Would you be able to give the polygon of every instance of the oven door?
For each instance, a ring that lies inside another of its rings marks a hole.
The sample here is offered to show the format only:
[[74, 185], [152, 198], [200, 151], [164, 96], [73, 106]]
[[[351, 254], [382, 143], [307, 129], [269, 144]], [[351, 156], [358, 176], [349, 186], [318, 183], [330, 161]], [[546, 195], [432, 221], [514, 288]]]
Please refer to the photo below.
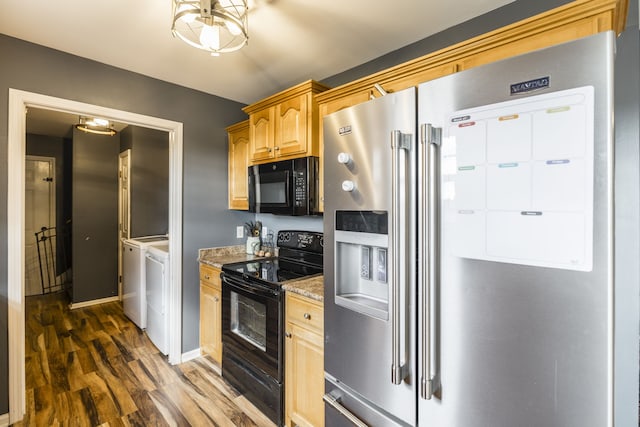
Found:
[[282, 362], [283, 306], [281, 291], [223, 273], [222, 299], [223, 303], [222, 312], [222, 337], [224, 349], [223, 354], [233, 354], [235, 359], [246, 362], [280, 382], [283, 378]]

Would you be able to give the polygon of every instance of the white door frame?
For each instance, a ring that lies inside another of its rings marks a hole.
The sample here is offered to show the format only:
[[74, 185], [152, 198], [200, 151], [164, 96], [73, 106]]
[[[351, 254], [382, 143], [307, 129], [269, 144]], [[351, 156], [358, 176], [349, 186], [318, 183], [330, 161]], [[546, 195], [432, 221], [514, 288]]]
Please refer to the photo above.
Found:
[[9, 386], [9, 420], [11, 424], [22, 419], [25, 412], [26, 395], [25, 368], [24, 254], [24, 209], [26, 138], [26, 108], [31, 107], [55, 110], [70, 113], [97, 116], [134, 125], [161, 130], [169, 133], [169, 211], [170, 259], [169, 305], [168, 309], [170, 330], [169, 361], [173, 365], [181, 362], [182, 294], [182, 188], [183, 128], [182, 123], [134, 113], [9, 88], [8, 126], [7, 238], [8, 338]]

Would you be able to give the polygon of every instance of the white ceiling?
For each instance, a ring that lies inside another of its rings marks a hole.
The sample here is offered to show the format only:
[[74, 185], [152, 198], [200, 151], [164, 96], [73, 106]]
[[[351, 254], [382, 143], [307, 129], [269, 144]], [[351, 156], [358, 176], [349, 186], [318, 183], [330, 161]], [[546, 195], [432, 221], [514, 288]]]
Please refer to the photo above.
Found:
[[506, 4], [514, 0], [395, 0], [391, 1], [369, 0], [254, 0], [250, 2], [249, 27], [249, 45], [236, 52], [214, 57], [191, 47], [171, 35], [171, 0], [106, 0], [102, 1], [66, 0], [49, 1], [37, 0], [0, 0], [0, 32], [8, 35], [180, 85], [248, 104], [308, 79], [321, 80]]

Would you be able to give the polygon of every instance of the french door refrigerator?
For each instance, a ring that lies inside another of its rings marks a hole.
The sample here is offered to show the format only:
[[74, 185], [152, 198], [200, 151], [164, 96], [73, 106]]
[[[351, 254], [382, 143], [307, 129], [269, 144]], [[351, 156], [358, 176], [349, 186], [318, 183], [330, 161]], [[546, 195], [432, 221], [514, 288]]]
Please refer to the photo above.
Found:
[[613, 426], [613, 171], [612, 88], [614, 36], [609, 32], [450, 75], [328, 115], [324, 118], [325, 158], [325, 413], [327, 426], [367, 425], [372, 426]]

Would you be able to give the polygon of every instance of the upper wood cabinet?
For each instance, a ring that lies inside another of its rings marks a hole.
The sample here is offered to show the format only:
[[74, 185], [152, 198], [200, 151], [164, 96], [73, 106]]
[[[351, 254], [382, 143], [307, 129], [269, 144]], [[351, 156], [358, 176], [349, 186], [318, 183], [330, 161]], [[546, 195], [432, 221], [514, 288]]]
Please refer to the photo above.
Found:
[[317, 103], [315, 98], [316, 94], [329, 88], [317, 82], [310, 80], [248, 106], [242, 109], [249, 115], [249, 164], [256, 164], [290, 158], [319, 155], [319, 116]]
[[247, 120], [226, 128], [228, 135], [228, 209], [248, 210], [248, 165], [250, 144], [249, 129], [249, 121]]

